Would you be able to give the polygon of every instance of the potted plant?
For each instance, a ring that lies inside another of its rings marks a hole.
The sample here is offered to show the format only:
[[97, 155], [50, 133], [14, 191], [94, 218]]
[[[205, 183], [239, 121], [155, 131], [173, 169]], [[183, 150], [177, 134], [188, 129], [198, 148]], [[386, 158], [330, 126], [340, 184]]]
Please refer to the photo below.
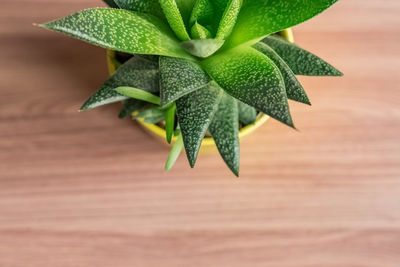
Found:
[[191, 167], [195, 165], [201, 145], [216, 145], [223, 159], [235, 175], [239, 176], [239, 136], [246, 135], [270, 117], [294, 128], [287, 100], [292, 100], [307, 104], [311, 103], [295, 75], [320, 76], [341, 76], [342, 73], [318, 57], [294, 44], [289, 28], [310, 19], [333, 5], [338, 0], [126, 0], [107, 0], [108, 8], [97, 8], [87, 9], [63, 18], [40, 25], [45, 28], [57, 31], [107, 49], [110, 72], [113, 73], [98, 91], [85, 102], [81, 109], [86, 110], [112, 103], [124, 101], [119, 118], [132, 116], [148, 129], [158, 135], [164, 135], [168, 143], [175, 142], [165, 168], [169, 170], [184, 147]]

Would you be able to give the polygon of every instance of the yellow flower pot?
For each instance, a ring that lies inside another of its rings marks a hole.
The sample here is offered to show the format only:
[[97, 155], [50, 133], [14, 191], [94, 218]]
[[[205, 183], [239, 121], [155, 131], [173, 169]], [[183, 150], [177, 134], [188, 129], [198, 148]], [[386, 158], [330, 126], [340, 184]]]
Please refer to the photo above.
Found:
[[[162, 142], [166, 143], [166, 131], [158, 125], [154, 124], [150, 124], [146, 123], [143, 119], [136, 119], [142, 127], [154, 136], [161, 140]], [[255, 122], [240, 129], [239, 134], [239, 140], [250, 134], [256, 130], [266, 122], [270, 117], [264, 114], [260, 114]], [[109, 72], [110, 74], [114, 73], [120, 64], [116, 59], [115, 52], [111, 50], [107, 50], [107, 60]], [[200, 152], [206, 152], [213, 151], [217, 148], [213, 138], [209, 137], [205, 137], [202, 142]], [[278, 33], [290, 42], [294, 42], [293, 34], [291, 29], [287, 29]], [[173, 141], [177, 140], [175, 137]]]

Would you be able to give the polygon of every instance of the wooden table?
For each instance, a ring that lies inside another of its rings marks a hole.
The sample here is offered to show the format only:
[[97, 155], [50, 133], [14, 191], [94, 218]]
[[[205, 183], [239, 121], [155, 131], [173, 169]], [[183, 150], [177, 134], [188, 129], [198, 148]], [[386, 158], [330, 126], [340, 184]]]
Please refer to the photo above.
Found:
[[102, 3], [90, 0], [53, 1], [39, 0], [2, 0], [0, 12], [0, 45], [1, 51], [0, 82], [0, 267], [7, 267], [224, 267], [337, 267], [400, 267], [400, 29], [400, 2], [396, 0], [343, 0], [323, 15], [294, 29], [299, 44], [325, 58], [345, 73], [345, 78], [301, 78], [313, 103], [313, 107], [292, 103], [292, 110], [299, 132], [271, 120], [256, 133], [242, 142], [241, 179], [234, 178], [217, 154], [201, 156], [195, 169], [191, 170], [183, 156], [171, 172], [163, 173], [163, 165], [169, 149], [160, 144], [129, 120], [115, 119], [120, 106], [116, 105], [78, 114], [79, 105], [107, 78], [104, 50], [33, 26], [32, 22], [42, 22]]

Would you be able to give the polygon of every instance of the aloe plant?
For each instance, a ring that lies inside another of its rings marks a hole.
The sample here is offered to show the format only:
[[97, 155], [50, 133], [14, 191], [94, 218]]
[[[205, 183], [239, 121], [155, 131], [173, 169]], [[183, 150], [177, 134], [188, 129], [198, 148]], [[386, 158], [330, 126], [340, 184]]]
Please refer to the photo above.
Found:
[[318, 57], [281, 37], [277, 33], [314, 17], [334, 4], [338, 0], [107, 0], [108, 8], [97, 8], [87, 9], [63, 18], [43, 24], [42, 27], [60, 32], [98, 46], [130, 55], [125, 62], [117, 62], [120, 67], [81, 108], [85, 110], [116, 102], [125, 101], [119, 117], [124, 118], [131, 114], [150, 123], [159, 123], [165, 126], [167, 139], [170, 143], [175, 134], [177, 140], [167, 161], [166, 169], [170, 169], [184, 146], [190, 165], [194, 168], [203, 138], [208, 134], [213, 137], [223, 159], [235, 175], [239, 176], [239, 142], [238, 133], [241, 126], [254, 123], [258, 115], [263, 113], [289, 126], [294, 127], [289, 107], [288, 100], [311, 104], [296, 75], [321, 76], [341, 76], [342, 73]]

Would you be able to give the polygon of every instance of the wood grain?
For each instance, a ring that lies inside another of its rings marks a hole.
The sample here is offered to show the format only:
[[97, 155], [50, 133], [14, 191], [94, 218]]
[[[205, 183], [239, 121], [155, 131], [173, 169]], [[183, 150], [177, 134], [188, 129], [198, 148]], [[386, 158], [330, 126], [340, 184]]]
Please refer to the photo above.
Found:
[[169, 174], [161, 171], [169, 149], [161, 145], [132, 122], [117, 120], [118, 104], [88, 112], [77, 113], [79, 106], [107, 77], [104, 51], [64, 36], [33, 27], [32, 22], [43, 22], [101, 3], [87, 0], [54, 1], [44, 0], [2, 0], [0, 12], [0, 46], [2, 59], [0, 73], [0, 267], [121, 267], [240, 266], [265, 267], [400, 267], [400, 48], [400, 2], [396, 0], [343, 0], [323, 15], [294, 29], [299, 44], [325, 58], [345, 73], [345, 78], [301, 78], [313, 103], [313, 108], [293, 103], [292, 110], [298, 132], [271, 120], [256, 133], [242, 142], [241, 179], [234, 178], [217, 154], [201, 156], [197, 167], [192, 171], [183, 156]]

